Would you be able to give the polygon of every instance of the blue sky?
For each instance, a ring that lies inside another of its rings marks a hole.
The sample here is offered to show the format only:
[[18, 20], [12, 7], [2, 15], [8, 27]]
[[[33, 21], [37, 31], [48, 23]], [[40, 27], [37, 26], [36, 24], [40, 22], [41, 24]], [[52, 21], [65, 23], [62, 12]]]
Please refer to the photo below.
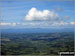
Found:
[[[64, 27], [69, 27], [70, 25], [70, 27], [74, 25], [75, 24], [74, 19], [74, 1], [55, 1], [57, 2], [53, 1], [13, 1], [5, 0], [7, 1], [4, 0], [0, 2], [1, 4], [1, 23], [2, 27], [9, 28], [32, 28], [33, 26], [33, 28], [37, 27], [35, 28], [39, 27], [37, 28], [48, 27], [46, 28], [53, 27], [62, 27], [60, 26]], [[48, 12], [46, 18], [45, 16], [45, 13], [42, 11], [46, 11]], [[39, 15], [38, 17], [39, 13], [43, 14], [40, 16]], [[43, 18], [45, 17], [46, 19], [47, 17], [47, 19], [44, 20]], [[31, 13], [28, 11], [33, 11]], [[33, 13], [33, 16], [30, 15]], [[50, 16], [53, 15], [52, 17]], [[36, 15], [35, 13], [36, 11]], [[59, 16], [56, 16], [57, 15]], [[60, 22], [60, 25], [59, 24]]]

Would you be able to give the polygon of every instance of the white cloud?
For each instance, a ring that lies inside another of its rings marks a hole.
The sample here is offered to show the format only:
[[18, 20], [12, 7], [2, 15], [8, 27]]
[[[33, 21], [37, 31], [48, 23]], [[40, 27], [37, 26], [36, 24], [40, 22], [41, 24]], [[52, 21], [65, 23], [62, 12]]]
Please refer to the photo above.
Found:
[[0, 23], [0, 25], [11, 25], [11, 23]]
[[24, 21], [25, 20], [30, 21], [35, 21], [48, 20], [52, 20], [50, 21], [55, 20], [58, 18], [58, 14], [55, 13], [51, 11], [47, 10], [40, 11], [35, 8], [31, 8], [28, 13], [25, 17]]
[[16, 23], [11, 23], [5, 22], [1, 22], [0, 25], [3, 26], [16, 26], [18, 24]]
[[18, 22], [14, 23], [16, 22], [10, 23], [5, 23], [7, 22], [3, 23], [5, 22], [1, 23], [0, 24], [2, 26], [14, 26], [19, 27], [17, 26], [28, 28], [44, 28], [57, 27], [61, 27], [66, 26], [64, 27], [68, 26], [75, 25], [75, 22], [63, 22], [65, 21], [57, 22], [49, 22], [45, 21], [47, 22], [26, 22], [18, 23], [20, 22], [16, 23]]
[[66, 20], [69, 20], [69, 16], [63, 16], [62, 18]]
[[18, 24], [16, 23], [11, 23], [12, 26], [16, 26]]
[[66, 22], [62, 21], [58, 22], [49, 22], [45, 21], [47, 22], [34, 22], [26, 23], [22, 23], [23, 26], [34, 28], [44, 28], [57, 27], [65, 27], [69, 26], [74, 25], [74, 22]]
[[61, 22], [56, 22], [51, 25], [55, 26], [68, 26], [69, 24], [69, 22], [59, 21]]
[[75, 22], [70, 22], [70, 24], [75, 25]]

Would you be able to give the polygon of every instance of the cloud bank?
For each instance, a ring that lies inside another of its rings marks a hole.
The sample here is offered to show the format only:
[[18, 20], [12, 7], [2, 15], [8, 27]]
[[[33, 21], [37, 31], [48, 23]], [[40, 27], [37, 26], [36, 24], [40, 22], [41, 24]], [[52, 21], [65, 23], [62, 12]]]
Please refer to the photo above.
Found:
[[5, 22], [1, 22], [0, 25], [3, 26], [16, 26], [18, 24], [14, 22], [15, 23]]
[[40, 11], [35, 8], [31, 8], [28, 13], [27, 15], [26, 15], [24, 20], [27, 21], [37, 21], [46, 20], [49, 21], [47, 20], [51, 21], [59, 19], [58, 18], [58, 14], [55, 13], [51, 11], [47, 10]]
[[66, 22], [60, 21], [62, 22], [24, 22], [20, 23], [16, 22], [10, 23], [12, 22], [6, 23], [8, 22], [2, 22], [1, 21], [0, 26], [9, 26], [18, 27], [18, 26], [26, 28], [44, 28], [57, 27], [61, 27], [66, 26], [64, 27], [71, 26], [73, 25], [74, 27], [75, 23], [75, 22]]

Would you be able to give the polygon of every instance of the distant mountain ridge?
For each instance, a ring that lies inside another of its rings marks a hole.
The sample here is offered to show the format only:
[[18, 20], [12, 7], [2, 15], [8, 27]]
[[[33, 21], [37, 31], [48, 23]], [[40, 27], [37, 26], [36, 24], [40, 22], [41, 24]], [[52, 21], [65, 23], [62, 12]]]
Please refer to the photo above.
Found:
[[23, 29], [1, 29], [1, 32], [4, 33], [46, 33], [59, 32], [74, 32], [74, 28], [27, 28]]

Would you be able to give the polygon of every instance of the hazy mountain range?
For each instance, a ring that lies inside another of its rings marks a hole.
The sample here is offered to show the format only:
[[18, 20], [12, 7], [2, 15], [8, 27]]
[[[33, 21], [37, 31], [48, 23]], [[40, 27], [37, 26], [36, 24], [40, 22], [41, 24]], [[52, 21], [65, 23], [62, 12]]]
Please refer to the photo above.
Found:
[[27, 28], [23, 29], [1, 29], [2, 34], [3, 32], [8, 33], [47, 33], [60, 32], [74, 32], [74, 28]]

